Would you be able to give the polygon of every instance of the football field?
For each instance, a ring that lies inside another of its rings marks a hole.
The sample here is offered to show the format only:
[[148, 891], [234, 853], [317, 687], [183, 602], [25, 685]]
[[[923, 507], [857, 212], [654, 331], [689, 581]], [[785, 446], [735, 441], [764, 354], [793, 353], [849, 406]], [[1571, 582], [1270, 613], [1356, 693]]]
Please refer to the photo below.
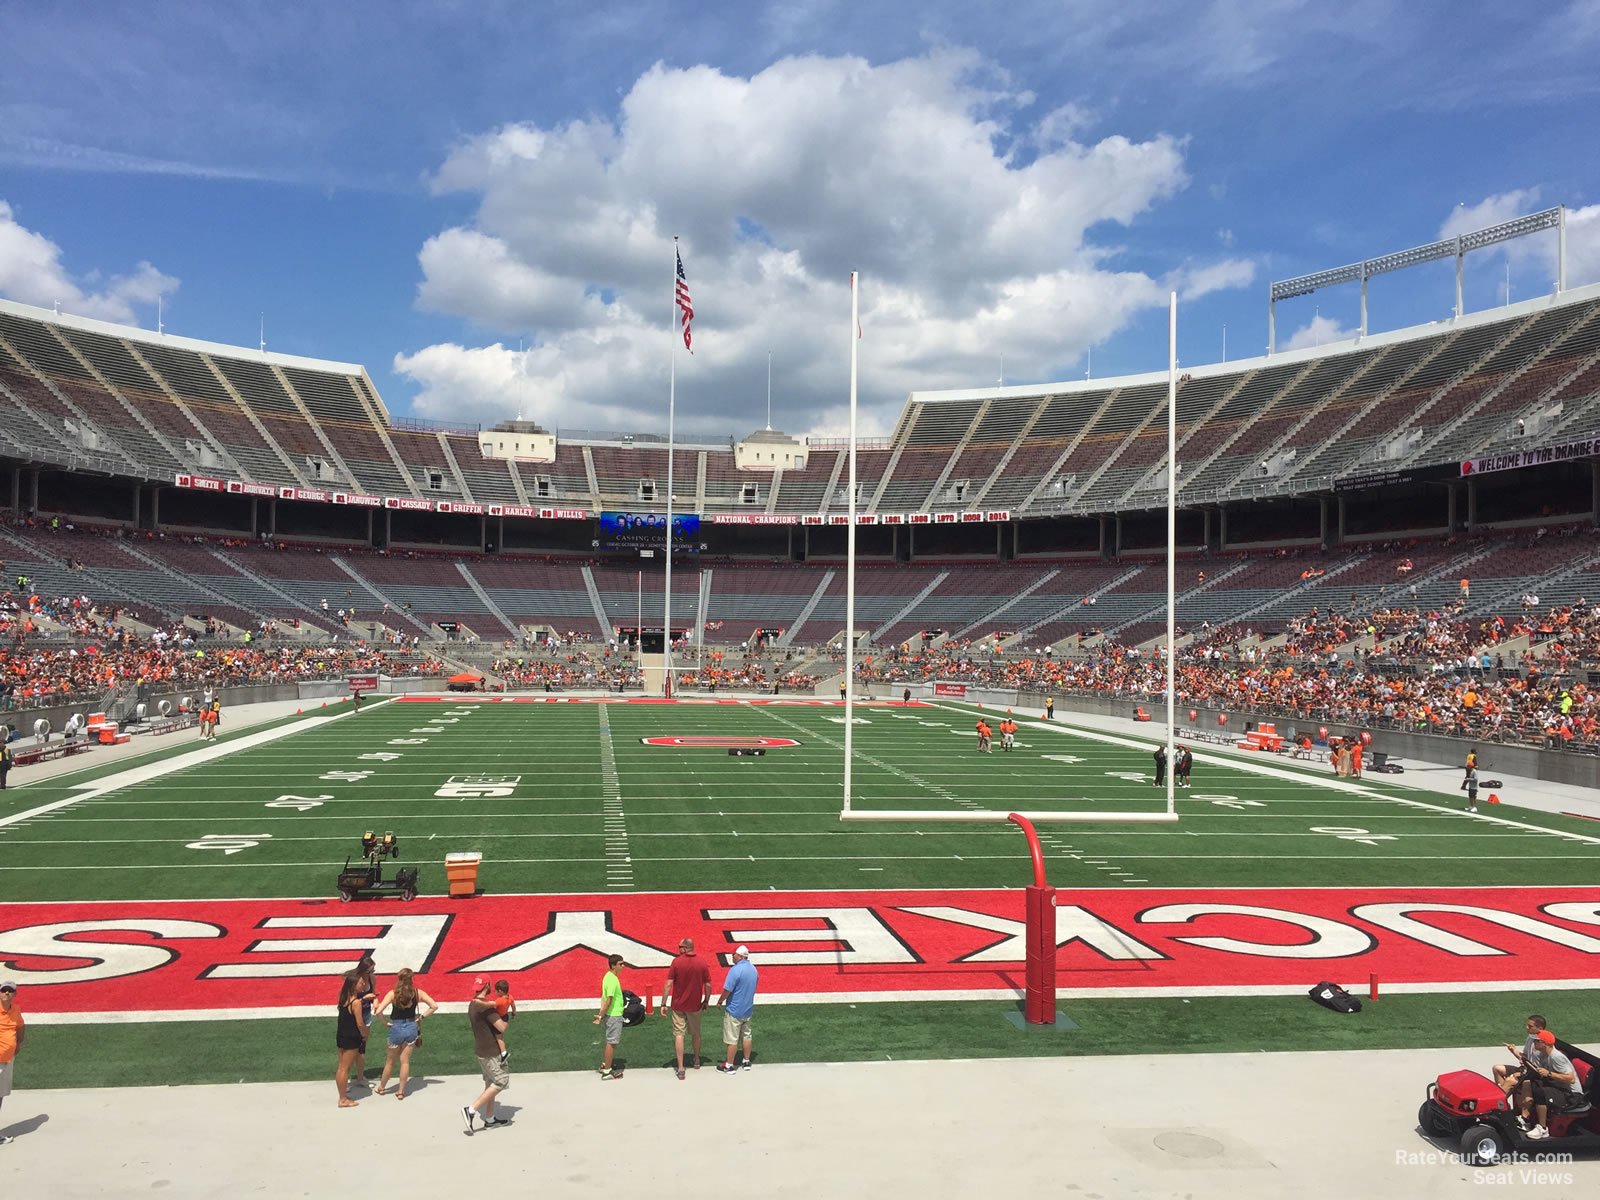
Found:
[[[396, 834], [400, 866], [420, 866], [423, 896], [444, 891], [443, 854], [471, 850], [484, 855], [480, 884], [489, 893], [1018, 887], [1030, 881], [1022, 834], [1006, 824], [841, 824], [843, 708], [831, 703], [518, 702], [444, 699], [370, 702], [359, 715], [340, 705], [209, 745], [191, 740], [130, 764], [59, 777], [7, 792], [0, 810], [0, 900], [23, 901], [334, 896], [337, 873], [366, 831]], [[1340, 781], [1326, 766], [1212, 754], [1199, 744], [1191, 789], [1178, 792], [1176, 824], [1041, 824], [1051, 883], [1062, 890], [1140, 887], [1581, 884], [1594, 880], [1600, 840], [1591, 822], [1484, 805], [1475, 818], [1455, 798], [1401, 787], [1380, 777]], [[856, 707], [853, 801], [857, 810], [1162, 812], [1165, 792], [1153, 787], [1149, 740], [1023, 718], [1015, 751], [975, 752], [975, 707], [889, 704]], [[760, 757], [729, 754], [742, 745], [766, 750]]]
[[[760, 966], [764, 1052], [781, 1060], [1074, 1054], [1166, 1050], [1449, 1045], [1468, 1035], [1494, 1040], [1524, 1006], [1591, 1024], [1600, 936], [1596, 823], [1502, 805], [1466, 815], [1458, 796], [1400, 786], [1395, 778], [1338, 780], [1325, 765], [1233, 754], [1197, 744], [1192, 788], [1178, 792], [1176, 823], [1120, 824], [1094, 814], [1164, 812], [1165, 792], [1152, 786], [1155, 725], [1115, 731], [1021, 717], [1016, 750], [977, 753], [972, 704], [856, 705], [853, 793], [856, 811], [1082, 813], [1091, 820], [1038, 825], [1057, 912], [1059, 1036], [1032, 1037], [1016, 1025], [1025, 954], [1022, 888], [1033, 880], [1025, 837], [1005, 822], [841, 822], [844, 708], [832, 701], [722, 699], [680, 702], [437, 696], [370, 700], [358, 714], [343, 702], [199, 742], [191, 731], [151, 740], [147, 752], [16, 787], [0, 796], [0, 971], [20, 983], [37, 1044], [60, 1085], [310, 1078], [322, 1074], [338, 976], [369, 951], [382, 978], [408, 965], [447, 1008], [460, 1008], [478, 974], [509, 979], [544, 1067], [590, 1066], [594, 995], [607, 953], [625, 956], [624, 985], [654, 998], [679, 938], [693, 936], [718, 977], [742, 943]], [[418, 897], [339, 897], [339, 874], [367, 832], [399, 840], [384, 870], [419, 869]], [[1359, 1023], [1328, 1019], [1304, 995], [1323, 978], [1385, 990]], [[481, 853], [477, 895], [446, 896], [445, 856]]]

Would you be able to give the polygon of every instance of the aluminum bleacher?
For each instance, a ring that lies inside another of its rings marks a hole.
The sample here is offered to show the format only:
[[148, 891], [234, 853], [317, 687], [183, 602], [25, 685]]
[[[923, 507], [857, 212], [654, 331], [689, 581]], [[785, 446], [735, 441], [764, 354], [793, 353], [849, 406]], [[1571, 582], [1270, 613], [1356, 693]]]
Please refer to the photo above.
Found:
[[712, 582], [706, 617], [709, 623], [723, 622], [724, 628], [716, 633], [715, 640], [724, 642], [745, 640], [754, 628], [787, 628], [794, 624], [822, 577], [820, 569], [797, 566], [735, 566], [718, 564], [711, 568]]
[[808, 513], [821, 511], [827, 497], [829, 481], [838, 465], [840, 479], [844, 478], [843, 460], [846, 451], [812, 449], [809, 453], [806, 468], [784, 470], [776, 481], [778, 500], [776, 507], [777, 511]]
[[[618, 565], [595, 565], [590, 570], [610, 627], [606, 630], [635, 624], [641, 612], [646, 623], [661, 624], [664, 611], [664, 572], [656, 568], [643, 573], [637, 568]], [[675, 629], [688, 631], [691, 642], [695, 640], [701, 584], [700, 567], [686, 556], [675, 556], [672, 586], [672, 621]]]
[[263, 483], [292, 484], [299, 482], [284, 461], [282, 449], [271, 444], [245, 414], [229, 389], [231, 385], [206, 356], [154, 343], [139, 342], [137, 350], [169, 391], [183, 398], [183, 405], [225, 451], [247, 478]]
[[583, 579], [581, 566], [568, 563], [499, 557], [468, 563], [468, 570], [501, 609], [516, 624], [526, 626], [547, 626], [564, 635], [574, 631], [594, 635], [598, 628], [594, 610]]
[[352, 377], [285, 366], [282, 373], [315, 422], [354, 475], [357, 487], [362, 493], [405, 495], [409, 490], [394, 460], [367, 411]]

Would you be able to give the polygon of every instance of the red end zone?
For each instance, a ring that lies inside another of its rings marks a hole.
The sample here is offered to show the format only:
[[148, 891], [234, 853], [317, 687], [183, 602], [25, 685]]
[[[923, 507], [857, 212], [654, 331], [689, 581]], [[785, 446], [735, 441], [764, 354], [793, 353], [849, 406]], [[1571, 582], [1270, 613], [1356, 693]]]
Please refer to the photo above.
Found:
[[[659, 994], [663, 973], [680, 938], [692, 935], [706, 956], [719, 956], [715, 984], [733, 945], [750, 945], [764, 999], [892, 1000], [1015, 995], [1021, 988], [1024, 949], [1023, 894], [1017, 890], [513, 896], [348, 905], [290, 900], [78, 903], [0, 906], [0, 972], [21, 984], [29, 1013], [116, 1013], [330, 1007], [339, 976], [368, 948], [384, 975], [410, 965], [440, 1001], [462, 1001], [475, 973], [508, 977], [517, 996], [535, 1006], [580, 1007], [593, 1001], [607, 953], [620, 953], [640, 969], [624, 972], [626, 986]], [[1600, 889], [1575, 887], [1482, 889], [1187, 889], [1062, 893], [1058, 898], [1059, 984], [1062, 991], [1121, 994], [1258, 994], [1302, 990], [1323, 977], [1358, 985], [1374, 973], [1389, 987], [1589, 986], [1600, 958]]]

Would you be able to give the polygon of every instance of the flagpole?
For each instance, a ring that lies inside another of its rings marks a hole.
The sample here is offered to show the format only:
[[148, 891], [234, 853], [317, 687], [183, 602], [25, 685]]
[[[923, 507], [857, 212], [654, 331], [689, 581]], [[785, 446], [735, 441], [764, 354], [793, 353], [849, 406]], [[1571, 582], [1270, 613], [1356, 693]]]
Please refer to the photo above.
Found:
[[668, 447], [666, 492], [664, 609], [663, 633], [664, 697], [673, 697], [671, 626], [671, 595], [673, 552], [672, 537], [676, 346], [677, 341], [678, 241], [676, 234], [673, 239], [672, 300], [670, 309], [669, 332], [672, 343], [669, 376]]
[[1175, 704], [1175, 658], [1176, 487], [1177, 483], [1176, 442], [1177, 347], [1176, 343], [1177, 293], [1172, 291], [1169, 296], [1169, 348], [1167, 446], [1167, 545], [1166, 698], [1167, 812], [1172, 813], [1175, 807]]
[[854, 627], [856, 587], [856, 516], [857, 434], [858, 308], [858, 273], [850, 272], [851, 303], [850, 346], [848, 507], [846, 599], [843, 812], [850, 813], [852, 804]]

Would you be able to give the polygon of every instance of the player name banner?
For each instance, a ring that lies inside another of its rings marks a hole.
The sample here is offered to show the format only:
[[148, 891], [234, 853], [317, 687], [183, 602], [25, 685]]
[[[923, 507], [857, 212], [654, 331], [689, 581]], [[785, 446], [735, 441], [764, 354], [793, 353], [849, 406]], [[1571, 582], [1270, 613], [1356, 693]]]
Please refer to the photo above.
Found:
[[968, 689], [967, 685], [959, 683], [935, 682], [933, 686], [933, 695], [952, 698], [965, 698]]
[[372, 691], [378, 687], [378, 676], [374, 674], [366, 674], [364, 675], [351, 675], [347, 677], [346, 684], [351, 690]]
[[178, 474], [175, 478], [176, 485], [180, 487], [211, 492], [222, 492], [226, 490], [225, 481], [216, 478], [190, 475], [186, 474]]
[[[1016, 996], [1027, 949], [1021, 886], [1011, 889], [478, 896], [468, 908], [435, 894], [406, 905], [340, 904], [335, 900], [135, 901], [0, 905], [0, 967], [24, 989], [30, 1023], [65, 1014], [114, 1014], [121, 1020], [188, 1014], [221, 1017], [323, 1014], [329, 990], [363, 950], [373, 954], [380, 978], [409, 965], [433, 997], [460, 1010], [476, 974], [505, 978], [534, 1008], [592, 1008], [594, 983], [609, 953], [626, 957], [625, 986], [656, 994], [681, 937], [692, 937], [719, 977], [735, 946], [746, 943], [759, 970], [764, 1003], [798, 998], [859, 1001]], [[1057, 897], [1058, 985], [1070, 995], [1303, 995], [1308, 977], [1356, 982], [1374, 974], [1392, 991], [1447, 985], [1452, 990], [1589, 986], [1600, 954], [1600, 902], [1593, 887], [1356, 888], [1065, 890]], [[440, 887], [442, 870], [423, 864], [424, 886]]]
[[1467, 476], [1551, 464], [1600, 455], [1600, 438], [1590, 438], [1562, 444], [1487, 456], [1460, 463], [1460, 476]]
[[231, 494], [272, 498], [277, 496], [277, 488], [271, 485], [262, 484], [245, 481], [229, 480], [226, 484], [226, 491]]
[[[173, 476], [176, 487], [209, 492], [401, 511], [550, 520], [589, 520], [595, 515], [585, 508], [498, 504], [373, 495], [281, 485], [273, 485], [180, 473]], [[1005, 523], [1013, 519], [1011, 510], [925, 513], [857, 513], [855, 520], [858, 526]], [[851, 520], [848, 513], [816, 514], [769, 513], [714, 513], [700, 517], [706, 524], [735, 526], [848, 526]], [[1462, 474], [1468, 474], [1468, 464], [1462, 464]]]

